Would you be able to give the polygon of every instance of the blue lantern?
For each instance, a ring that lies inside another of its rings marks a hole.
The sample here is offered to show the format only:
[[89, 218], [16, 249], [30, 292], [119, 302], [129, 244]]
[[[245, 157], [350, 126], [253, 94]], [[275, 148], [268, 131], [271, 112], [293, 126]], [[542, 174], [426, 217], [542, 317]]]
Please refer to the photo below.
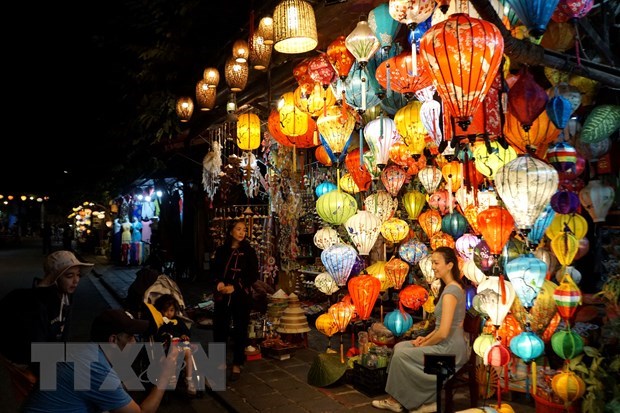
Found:
[[469, 310], [473, 305], [473, 300], [477, 293], [477, 291], [476, 287], [472, 285], [468, 285], [465, 289], [466, 305], [466, 310]]
[[425, 256], [429, 254], [427, 245], [415, 239], [411, 239], [400, 245], [398, 253], [401, 259], [402, 259], [411, 265], [415, 265]]
[[399, 309], [395, 309], [389, 313], [384, 317], [384, 325], [397, 337], [401, 336], [413, 326], [413, 320], [411, 315], [404, 311]]
[[320, 184], [315, 188], [315, 194], [319, 197], [324, 194], [332, 191], [337, 189], [337, 187], [334, 183], [330, 182], [324, 182]]
[[[363, 109], [375, 106], [380, 103], [381, 99], [377, 95], [383, 91], [374, 75], [372, 76], [367, 72], [365, 68], [363, 70], [356, 62], [352, 67], [344, 83], [346, 102], [357, 109]], [[365, 79], [366, 86], [365, 95], [365, 103], [363, 100], [362, 79]]]
[[414, 29], [408, 33], [407, 39], [411, 47], [414, 38], [415, 39], [416, 51], [419, 51], [419, 47], [420, 41], [424, 33], [431, 27], [432, 23], [432, 14], [428, 19], [418, 24]]
[[566, 126], [570, 118], [573, 111], [572, 105], [570, 101], [566, 98], [560, 95], [556, 95], [548, 100], [546, 107], [546, 111], [548, 116], [550, 120], [558, 129], [563, 130]]
[[355, 248], [347, 244], [337, 243], [323, 250], [321, 254], [321, 260], [327, 271], [332, 277], [339, 287], [346, 285], [347, 280], [349, 277], [357, 256]]
[[388, 59], [396, 56], [401, 53], [403, 49], [399, 42], [397, 42], [392, 45], [392, 47], [387, 51], [381, 48], [370, 58], [366, 66], [366, 69], [370, 76], [374, 76], [379, 65], [383, 62]]
[[528, 253], [509, 262], [505, 266], [505, 272], [522, 304], [525, 309], [531, 308], [546, 278], [547, 265], [544, 261], [537, 258], [532, 254]]
[[382, 3], [369, 12], [368, 17], [368, 22], [369, 26], [381, 44], [381, 49], [387, 51], [391, 48], [393, 40], [396, 36], [401, 26], [401, 23], [393, 19], [389, 13], [389, 7], [388, 3]]
[[538, 245], [542, 239], [545, 233], [545, 231], [552, 221], [555, 215], [555, 211], [553, 209], [550, 204], [544, 208], [535, 221], [531, 229], [527, 235], [528, 241], [534, 245]]
[[534, 333], [530, 331], [525, 331], [512, 338], [509, 344], [510, 349], [514, 354], [520, 358], [526, 363], [528, 363], [537, 358], [543, 354], [545, 345], [543, 340]]
[[457, 239], [467, 232], [468, 224], [466, 219], [463, 215], [456, 211], [453, 212], [445, 215], [442, 219], [441, 226], [441, 230], [445, 233], [449, 234], [455, 239]]
[[540, 38], [546, 30], [549, 21], [560, 0], [506, 0], [506, 1], [522, 23], [528, 28], [529, 33], [531, 37]]
[[509, 29], [515, 26], [516, 26], [519, 21], [518, 17], [510, 6], [507, 0], [500, 0], [500, 3], [503, 8], [504, 16], [506, 16], [510, 24], [510, 25]]

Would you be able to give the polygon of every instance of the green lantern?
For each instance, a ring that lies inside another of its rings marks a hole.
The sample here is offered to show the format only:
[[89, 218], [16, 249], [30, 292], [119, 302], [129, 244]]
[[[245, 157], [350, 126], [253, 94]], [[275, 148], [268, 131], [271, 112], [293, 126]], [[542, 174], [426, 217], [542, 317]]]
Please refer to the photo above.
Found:
[[357, 212], [357, 203], [354, 197], [344, 192], [338, 190], [334, 190], [320, 196], [316, 202], [316, 209], [319, 216], [326, 222], [335, 225], [341, 225]]
[[559, 331], [553, 334], [551, 341], [553, 351], [560, 357], [566, 360], [574, 358], [583, 352], [584, 343], [582, 337], [575, 333], [569, 329]]

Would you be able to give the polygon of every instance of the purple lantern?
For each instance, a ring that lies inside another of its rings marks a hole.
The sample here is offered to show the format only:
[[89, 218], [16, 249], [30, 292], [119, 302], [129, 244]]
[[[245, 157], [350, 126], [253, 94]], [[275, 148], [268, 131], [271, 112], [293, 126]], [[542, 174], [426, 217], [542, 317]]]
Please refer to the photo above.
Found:
[[456, 250], [460, 257], [467, 261], [468, 260], [474, 260], [474, 249], [478, 244], [482, 240], [475, 235], [470, 233], [466, 233], [461, 236], [456, 240], [455, 245]]
[[576, 212], [580, 206], [580, 202], [578, 194], [574, 192], [565, 190], [560, 190], [553, 195], [550, 200], [550, 204], [554, 211], [561, 214], [570, 214]]
[[495, 259], [491, 253], [490, 248], [488, 244], [485, 240], [481, 240], [474, 248], [474, 259], [475, 265], [483, 271], [487, 271], [491, 269], [495, 264]]

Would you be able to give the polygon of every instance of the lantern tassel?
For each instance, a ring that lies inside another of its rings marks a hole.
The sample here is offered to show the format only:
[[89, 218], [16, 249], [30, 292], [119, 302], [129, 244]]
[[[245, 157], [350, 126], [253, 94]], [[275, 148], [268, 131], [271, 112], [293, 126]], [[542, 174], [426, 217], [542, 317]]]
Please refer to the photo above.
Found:
[[388, 62], [386, 65], [386, 97], [388, 97], [390, 92], [390, 65]]
[[536, 369], [537, 369], [536, 365], [536, 361], [534, 359], [531, 364], [532, 385], [531, 392], [535, 397], [537, 393], [537, 373]]
[[412, 76], [418, 76], [417, 65], [417, 57], [415, 41], [415, 33], [412, 29], [411, 31], [411, 35], [412, 39], [411, 45], [412, 51]]
[[363, 133], [363, 127], [361, 127], [359, 131], [359, 150], [360, 158], [359, 156], [360, 164], [360, 168], [364, 165], [363, 160], [363, 151], [364, 153], [363, 146], [363, 138], [364, 140]]
[[344, 357], [344, 349], [343, 338], [343, 334], [341, 331], [340, 336], [340, 359], [341, 363], [343, 363], [345, 362]]
[[361, 79], [362, 84], [361, 97], [361, 109], [363, 112], [366, 111], [366, 79], [367, 78], [363, 77]]
[[293, 173], [297, 172], [297, 167], [296, 145], [293, 145], [293, 150], [292, 154], [293, 158]]

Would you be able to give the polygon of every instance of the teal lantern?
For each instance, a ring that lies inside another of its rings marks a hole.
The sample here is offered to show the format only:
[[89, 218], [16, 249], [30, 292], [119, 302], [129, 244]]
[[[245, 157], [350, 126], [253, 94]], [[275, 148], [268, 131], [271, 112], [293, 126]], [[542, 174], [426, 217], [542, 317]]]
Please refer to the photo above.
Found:
[[413, 319], [411, 315], [406, 312], [402, 309], [396, 309], [388, 313], [384, 318], [384, 323], [385, 327], [389, 329], [396, 337], [400, 337], [412, 327], [413, 323]]
[[549, 203], [538, 216], [533, 225], [527, 236], [529, 242], [534, 245], [538, 245], [542, 239], [544, 235], [547, 228], [555, 216], [555, 212]]
[[569, 360], [577, 356], [583, 352], [584, 344], [583, 340], [580, 335], [568, 329], [558, 331], [552, 335], [551, 340], [552, 349], [558, 356], [566, 360]]
[[512, 260], [505, 264], [505, 272], [522, 304], [524, 308], [528, 309], [532, 307], [535, 300], [546, 278], [547, 265], [544, 261], [536, 258], [533, 254], [529, 253]]
[[546, 111], [548, 116], [550, 120], [558, 129], [563, 130], [566, 126], [570, 118], [573, 111], [572, 105], [570, 101], [566, 98], [560, 95], [555, 95], [548, 100], [546, 107]]
[[337, 187], [334, 183], [330, 182], [324, 182], [320, 184], [315, 188], [315, 194], [319, 197], [322, 195], [337, 189]]
[[526, 26], [531, 36], [538, 38], [542, 36], [546, 30], [549, 21], [560, 0], [506, 0], [506, 1], [522, 23]]
[[369, 12], [368, 17], [368, 23], [371, 29], [380, 42], [381, 48], [384, 52], [388, 52], [391, 49], [392, 43], [398, 32], [401, 26], [400, 22], [393, 19], [389, 13], [389, 8], [388, 3], [381, 3]]
[[520, 358], [526, 363], [528, 363], [537, 358], [543, 354], [545, 345], [543, 340], [534, 333], [530, 331], [525, 331], [512, 338], [509, 345], [510, 349], [516, 356]]
[[455, 239], [457, 239], [464, 235], [467, 230], [468, 226], [467, 220], [463, 215], [456, 211], [454, 211], [445, 215], [442, 219], [441, 226], [441, 230], [445, 233], [449, 234]]
[[[375, 106], [380, 103], [381, 99], [377, 96], [383, 92], [379, 84], [374, 75], [372, 76], [367, 72], [366, 68], [361, 68], [359, 64], [355, 63], [352, 67], [344, 83], [345, 93], [345, 97], [348, 104], [359, 110]], [[363, 83], [365, 83], [365, 91], [364, 88]]]

